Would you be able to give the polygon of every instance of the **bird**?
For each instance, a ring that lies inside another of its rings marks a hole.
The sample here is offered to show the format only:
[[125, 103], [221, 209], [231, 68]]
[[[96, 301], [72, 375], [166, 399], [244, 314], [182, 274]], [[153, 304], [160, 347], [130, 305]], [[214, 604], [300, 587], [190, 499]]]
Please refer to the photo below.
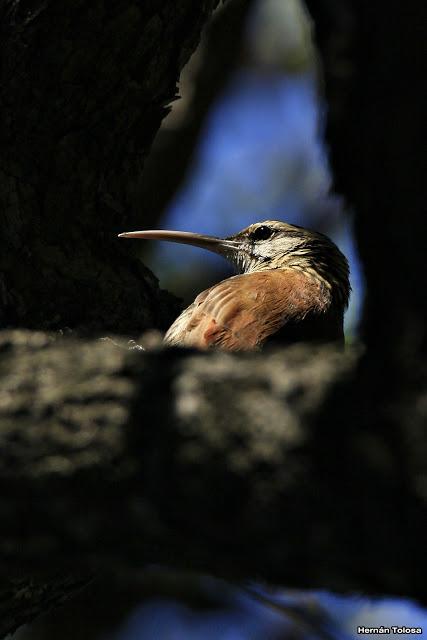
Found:
[[350, 296], [349, 268], [347, 258], [328, 237], [318, 232], [277, 220], [269, 220], [252, 224], [234, 235], [224, 238], [183, 231], [159, 230], [136, 231], [120, 233], [118, 237], [166, 241], [192, 245], [214, 252], [228, 259], [238, 273], [201, 292], [190, 306], [183, 311], [167, 331], [164, 340], [167, 345], [231, 351], [259, 350], [267, 343], [324, 342], [344, 343], [343, 318]]

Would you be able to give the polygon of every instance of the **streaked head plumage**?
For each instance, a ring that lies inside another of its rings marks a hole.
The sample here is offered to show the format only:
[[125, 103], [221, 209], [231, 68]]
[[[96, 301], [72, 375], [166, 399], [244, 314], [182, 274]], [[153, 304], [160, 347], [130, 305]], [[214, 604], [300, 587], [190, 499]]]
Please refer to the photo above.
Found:
[[239, 243], [240, 249], [227, 256], [235, 265], [239, 272], [246, 273], [271, 269], [298, 269], [323, 282], [343, 303], [347, 306], [350, 291], [348, 262], [346, 258], [334, 243], [324, 234], [305, 228], [280, 221], [267, 220], [249, 226], [227, 239]]

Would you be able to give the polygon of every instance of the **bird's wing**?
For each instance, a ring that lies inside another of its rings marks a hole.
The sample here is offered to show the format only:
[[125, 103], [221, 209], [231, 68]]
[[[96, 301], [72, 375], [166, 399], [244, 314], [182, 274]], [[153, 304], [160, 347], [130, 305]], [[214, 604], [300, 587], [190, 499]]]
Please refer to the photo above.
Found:
[[292, 270], [272, 270], [231, 277], [202, 292], [188, 308], [180, 315], [167, 332], [164, 340], [171, 345], [190, 346], [206, 349], [214, 347], [229, 350], [247, 350], [261, 347], [266, 338], [284, 326], [289, 319], [303, 318], [312, 307], [313, 301], [312, 287], [307, 285], [307, 279], [302, 273]]

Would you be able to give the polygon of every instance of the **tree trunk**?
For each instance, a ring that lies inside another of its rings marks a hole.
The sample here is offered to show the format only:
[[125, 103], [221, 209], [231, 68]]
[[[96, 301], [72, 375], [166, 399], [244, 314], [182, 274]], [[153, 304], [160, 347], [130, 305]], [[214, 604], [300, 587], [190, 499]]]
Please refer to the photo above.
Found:
[[[355, 230], [366, 279], [366, 298], [362, 331], [367, 353], [358, 366], [352, 391], [354, 402], [347, 409], [349, 420], [357, 428], [364, 452], [372, 457], [372, 466], [388, 468], [390, 481], [382, 510], [374, 509], [371, 499], [376, 490], [371, 477], [360, 472], [358, 456], [353, 459], [354, 475], [351, 483], [342, 483], [341, 505], [365, 492], [365, 504], [359, 515], [366, 525], [360, 541], [368, 554], [372, 546], [373, 530], [382, 531], [383, 551], [394, 549], [394, 571], [404, 572], [403, 563], [424, 565], [422, 540], [426, 538], [427, 454], [425, 389], [427, 385], [426, 348], [427, 344], [426, 297], [419, 275], [425, 271], [425, 239], [427, 232], [425, 209], [425, 152], [418, 142], [425, 130], [425, 99], [421, 98], [420, 79], [426, 76], [427, 6], [420, 2], [406, 6], [396, 0], [375, 2], [350, 0], [308, 0], [323, 61], [328, 115], [326, 131], [337, 188], [354, 209]], [[342, 424], [329, 422], [327, 436], [331, 442], [342, 438]], [[426, 589], [420, 582], [414, 595], [425, 598]], [[405, 492], [410, 483], [417, 488], [411, 498]], [[408, 581], [402, 593], [411, 591]]]
[[109, 331], [136, 333], [153, 326], [165, 327], [177, 312], [172, 297], [160, 292], [155, 278], [116, 237], [119, 231], [144, 225], [144, 211], [130, 208], [145, 159], [161, 121], [175, 97], [178, 74], [199, 41], [201, 27], [218, 0], [152, 1], [83, 2], [70, 0], [66, 3], [0, 1], [1, 68], [0, 141], [2, 152], [0, 167], [0, 208], [4, 235], [0, 260], [0, 325], [50, 329], [76, 328], [85, 333]]

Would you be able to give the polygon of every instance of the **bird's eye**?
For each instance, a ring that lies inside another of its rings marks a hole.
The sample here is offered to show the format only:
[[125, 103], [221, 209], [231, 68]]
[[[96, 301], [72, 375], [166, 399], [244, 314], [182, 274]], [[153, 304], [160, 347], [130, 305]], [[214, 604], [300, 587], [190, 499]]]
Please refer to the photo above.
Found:
[[254, 240], [266, 240], [272, 235], [273, 231], [271, 228], [265, 225], [264, 225], [257, 227], [251, 234], [251, 238]]

